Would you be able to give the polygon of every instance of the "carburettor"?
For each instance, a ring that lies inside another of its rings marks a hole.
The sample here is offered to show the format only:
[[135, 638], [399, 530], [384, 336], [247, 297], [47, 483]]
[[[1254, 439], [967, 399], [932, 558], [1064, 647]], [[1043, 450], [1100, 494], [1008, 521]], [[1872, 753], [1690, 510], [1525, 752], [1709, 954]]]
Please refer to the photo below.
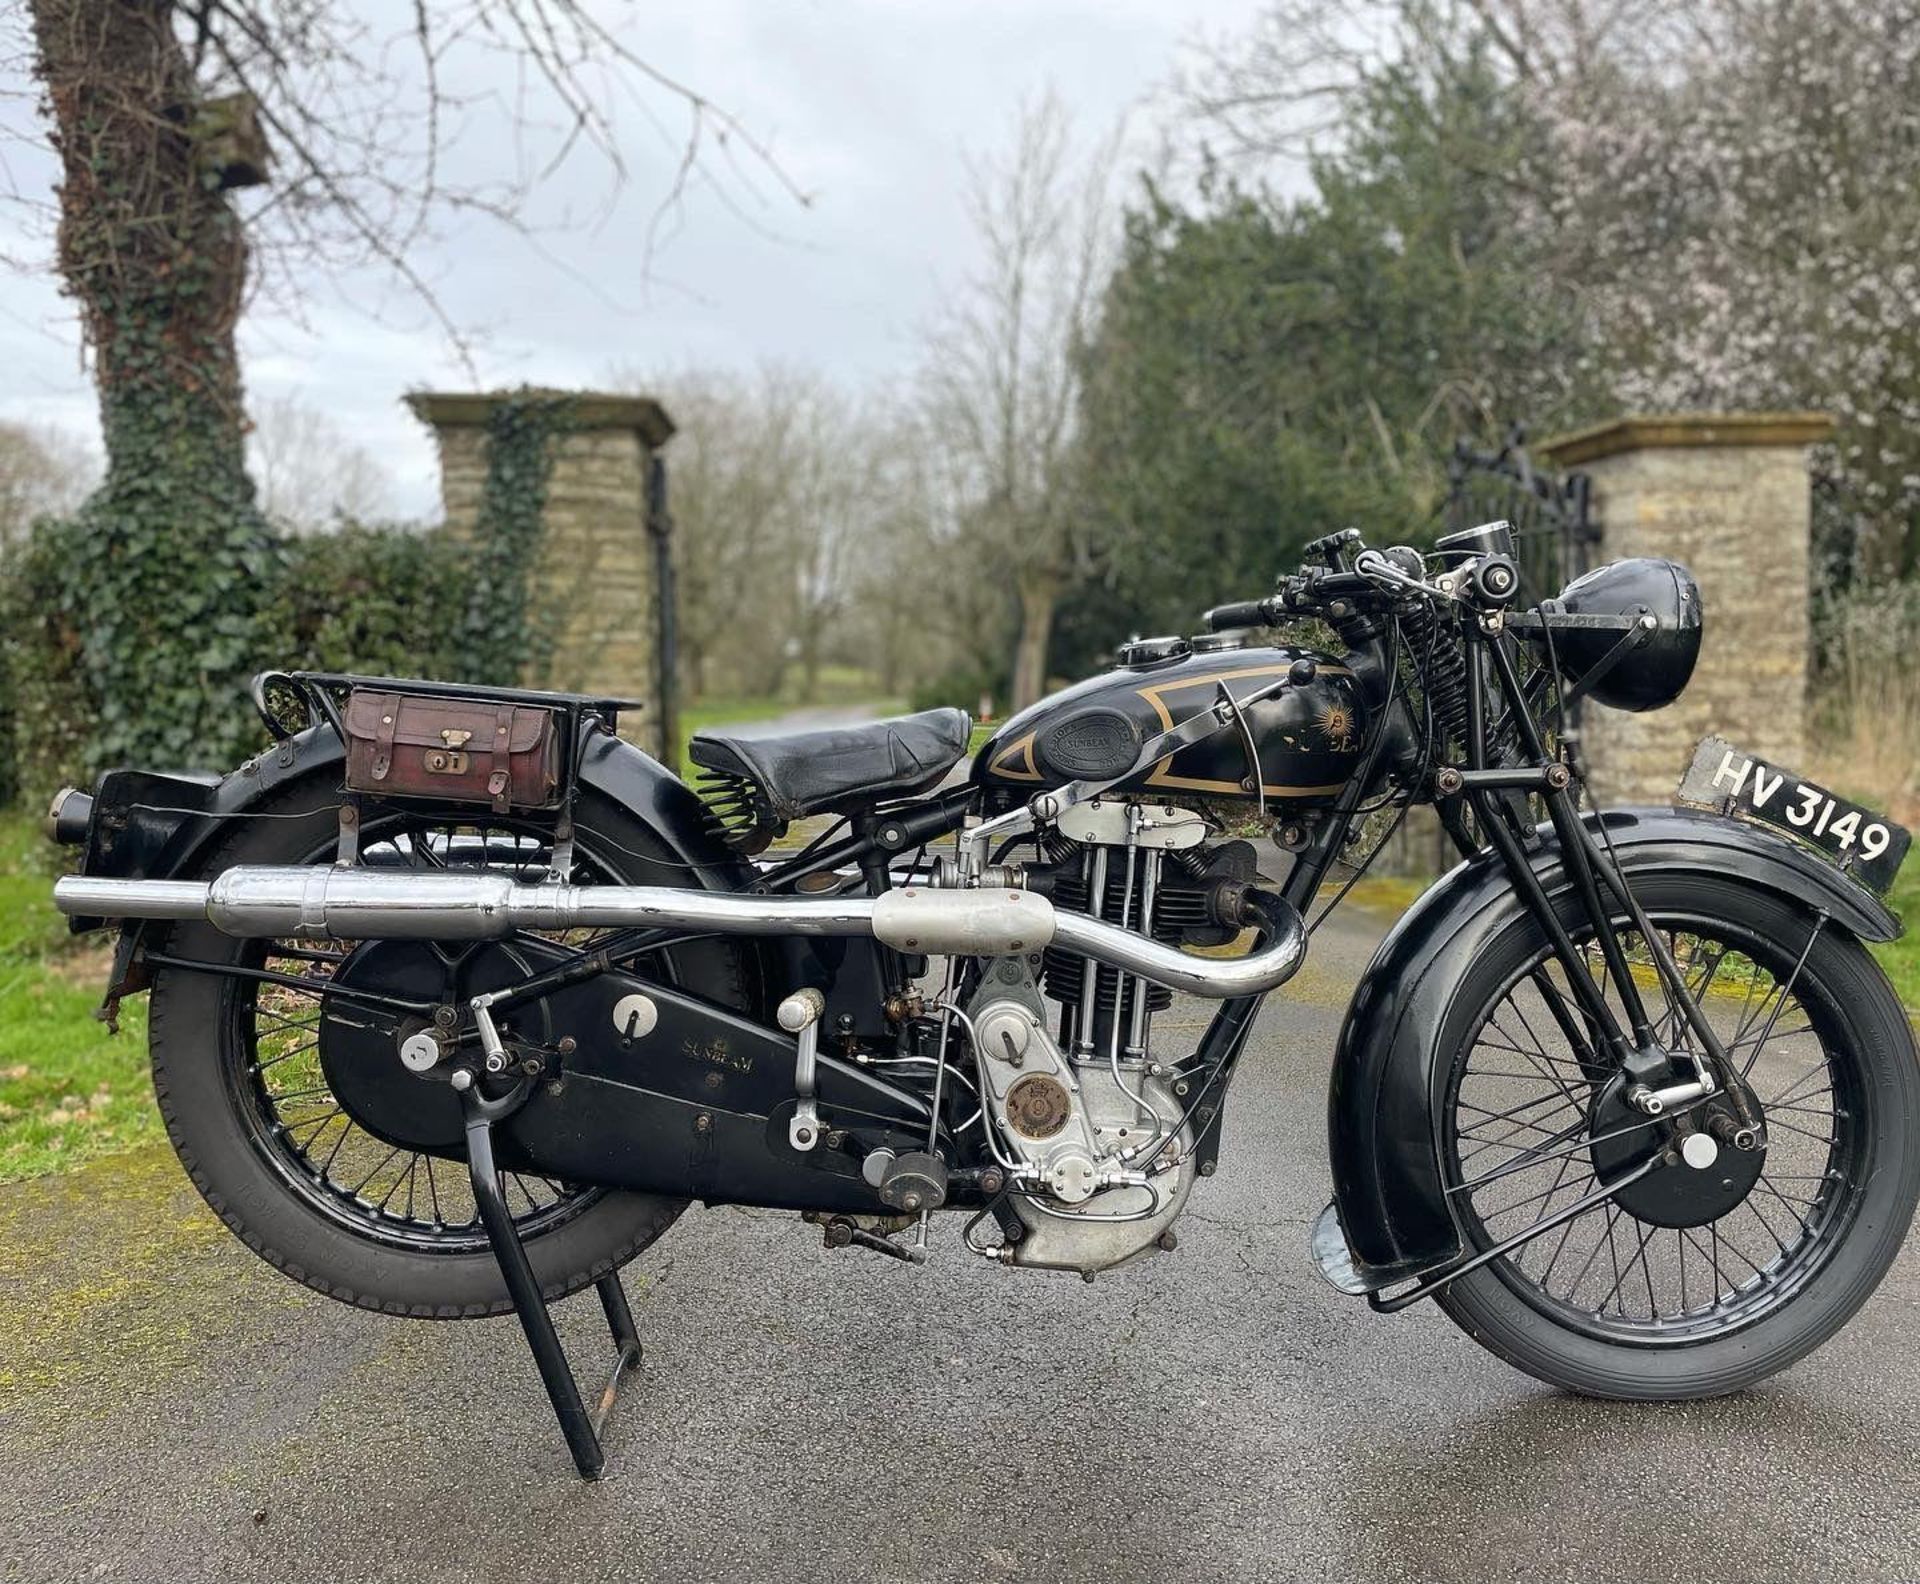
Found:
[[991, 959], [968, 1008], [982, 1086], [982, 1109], [1016, 1189], [1009, 1200], [1025, 1232], [993, 1252], [1007, 1264], [1092, 1272], [1108, 1268], [1155, 1246], [1179, 1214], [1192, 1183], [1191, 1141], [1182, 1123], [1180, 1107], [1167, 1085], [1137, 1062], [1068, 1059], [1050, 1033], [1031, 957]]

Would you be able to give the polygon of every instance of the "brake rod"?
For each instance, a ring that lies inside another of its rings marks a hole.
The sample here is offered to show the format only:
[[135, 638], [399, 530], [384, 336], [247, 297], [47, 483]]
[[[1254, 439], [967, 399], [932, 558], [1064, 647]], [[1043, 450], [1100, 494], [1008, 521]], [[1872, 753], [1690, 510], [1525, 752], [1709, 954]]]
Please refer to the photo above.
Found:
[[420, 1002], [312, 977], [148, 952], [142, 955], [147, 965], [239, 979], [289, 988], [321, 997], [335, 996], [389, 1009], [394, 1009], [430, 1017], [435, 1009], [433, 1003]]

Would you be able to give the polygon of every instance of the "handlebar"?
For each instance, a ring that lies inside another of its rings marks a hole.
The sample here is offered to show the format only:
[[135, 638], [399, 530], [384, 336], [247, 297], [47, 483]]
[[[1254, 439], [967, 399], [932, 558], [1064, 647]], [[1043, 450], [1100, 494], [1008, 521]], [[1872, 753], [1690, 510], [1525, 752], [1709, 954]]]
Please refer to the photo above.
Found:
[[1202, 619], [1209, 631], [1279, 624], [1291, 618], [1322, 614], [1331, 602], [1342, 599], [1354, 600], [1391, 593], [1391, 586], [1374, 576], [1352, 570], [1312, 569], [1280, 578], [1278, 592], [1264, 599], [1232, 602], [1210, 608]]
[[1232, 602], [1208, 609], [1202, 619], [1208, 631], [1218, 632], [1238, 628], [1272, 625], [1282, 616], [1281, 601], [1276, 597], [1268, 599]]
[[[1383, 551], [1366, 548], [1352, 529], [1310, 546], [1323, 551], [1332, 564], [1325, 567], [1307, 566], [1278, 580], [1276, 593], [1264, 599], [1232, 602], [1208, 609], [1203, 619], [1209, 631], [1278, 624], [1299, 616], [1344, 615], [1341, 603], [1371, 611], [1404, 599], [1409, 592], [1433, 597], [1444, 592], [1428, 582], [1422, 555], [1411, 548], [1396, 547]], [[1477, 582], [1486, 581], [1479, 593], [1494, 604], [1504, 603], [1518, 587], [1518, 575], [1509, 556], [1493, 554], [1474, 561]]]

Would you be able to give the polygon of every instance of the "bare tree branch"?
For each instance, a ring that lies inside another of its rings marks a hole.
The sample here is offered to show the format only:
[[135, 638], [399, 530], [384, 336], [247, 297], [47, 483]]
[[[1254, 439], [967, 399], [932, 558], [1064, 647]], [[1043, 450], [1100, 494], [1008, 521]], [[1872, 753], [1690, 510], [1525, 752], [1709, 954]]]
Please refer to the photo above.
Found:
[[[457, 324], [416, 260], [419, 244], [443, 221], [480, 214], [527, 240], [544, 228], [544, 194], [563, 169], [589, 155], [601, 166], [606, 211], [634, 181], [637, 155], [651, 139], [670, 158], [654, 191], [643, 274], [651, 271], [657, 245], [695, 186], [747, 223], [766, 229], [752, 211], [782, 200], [803, 208], [812, 200], [752, 125], [628, 42], [642, 12], [635, 0], [409, 0], [403, 5], [294, 0], [159, 0], [155, 13], [173, 24], [204, 95], [247, 95], [269, 137], [275, 163], [270, 184], [241, 199], [260, 285], [297, 316], [315, 270], [348, 274], [371, 264], [385, 270], [428, 314], [471, 369], [471, 326]], [[504, 127], [512, 138], [512, 158], [482, 166], [470, 151]], [[637, 112], [648, 136], [636, 144], [621, 110]]]
[[1044, 686], [1054, 602], [1070, 575], [1089, 559], [1088, 528], [1067, 477], [1079, 387], [1078, 353], [1088, 338], [1118, 236], [1113, 190], [1121, 143], [1120, 127], [1087, 151], [1076, 147], [1069, 118], [1055, 93], [1023, 106], [1009, 151], [969, 161], [968, 212], [986, 263], [951, 296], [941, 317], [927, 329], [923, 379], [929, 427], [949, 464], [960, 527], [989, 576], [1012, 575], [1022, 607], [1014, 690], [1016, 704], [1037, 696]]

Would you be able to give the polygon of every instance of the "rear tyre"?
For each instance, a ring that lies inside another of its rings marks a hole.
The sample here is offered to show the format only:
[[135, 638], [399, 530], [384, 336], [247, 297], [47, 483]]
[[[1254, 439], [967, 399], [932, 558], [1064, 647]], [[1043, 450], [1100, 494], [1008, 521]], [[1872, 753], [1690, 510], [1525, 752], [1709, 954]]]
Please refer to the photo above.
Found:
[[[416, 1153], [356, 1126], [332, 1092], [318, 1056], [319, 994], [202, 972], [163, 968], [152, 990], [150, 1044], [155, 1091], [169, 1139], [204, 1200], [247, 1245], [275, 1268], [332, 1298], [382, 1312], [447, 1320], [504, 1313], [512, 1304], [477, 1217], [462, 1153]], [[671, 1225], [687, 1202], [506, 1172], [502, 1180], [537, 1280], [550, 1299], [578, 1291], [633, 1258]], [[262, 806], [207, 858], [209, 876], [235, 864], [330, 863], [337, 838], [338, 778], [328, 775], [298, 782]], [[487, 825], [386, 815], [368, 820], [360, 842], [364, 857], [437, 868], [468, 863], [528, 872], [545, 864], [531, 832], [506, 820]], [[576, 879], [675, 886], [689, 879], [646, 825], [612, 801], [586, 793], [577, 807]], [[161, 949], [168, 955], [297, 973], [323, 986], [345, 953], [302, 943], [234, 940], [203, 923], [174, 925]], [[758, 988], [753, 964], [733, 942], [691, 942], [643, 962], [684, 989], [736, 1010], [753, 1011]]]
[[[1766, 1117], [1765, 1151], [1741, 1153], [1722, 1140], [1711, 1168], [1665, 1165], [1614, 1201], [1596, 1206], [1442, 1291], [1437, 1302], [1454, 1321], [1493, 1353], [1542, 1380], [1583, 1395], [1630, 1400], [1691, 1399], [1736, 1392], [1789, 1366], [1838, 1332], [1873, 1292], [1899, 1250], [1920, 1197], [1920, 1072], [1907, 1016], [1885, 977], [1857, 939], [1785, 898], [1721, 875], [1658, 875], [1637, 882], [1640, 900], [1682, 967]], [[1524, 917], [1498, 937], [1461, 986], [1442, 1032], [1454, 1056], [1440, 1115], [1447, 1188], [1473, 1248], [1484, 1248], [1577, 1203], [1641, 1145], [1627, 1130], [1645, 1126], [1651, 1151], [1656, 1123], [1623, 1120], [1617, 1095], [1551, 1003], [1568, 985], [1536, 922]], [[1621, 920], [1616, 925], [1658, 1036], [1672, 1049], [1691, 1039], [1654, 976], [1644, 941]], [[1565, 903], [1561, 916], [1597, 966], [1593, 930]], [[1704, 1132], [1712, 1118], [1699, 1109], [1687, 1124]]]

